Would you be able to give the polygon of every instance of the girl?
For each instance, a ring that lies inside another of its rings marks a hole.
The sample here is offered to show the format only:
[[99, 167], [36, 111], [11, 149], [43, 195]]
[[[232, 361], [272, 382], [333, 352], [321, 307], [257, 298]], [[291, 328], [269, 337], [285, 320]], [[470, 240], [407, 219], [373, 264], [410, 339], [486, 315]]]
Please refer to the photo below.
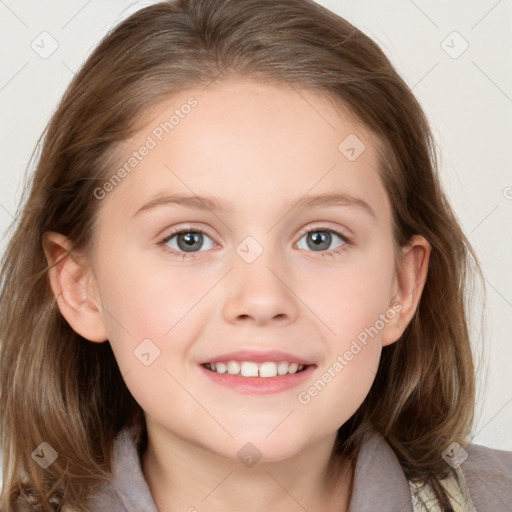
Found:
[[173, 0], [142, 9], [120, 24], [98, 46], [71, 83], [47, 129], [38, 165], [5, 254], [1, 272], [1, 413], [3, 464], [2, 510], [125, 511], [316, 510], [359, 511], [512, 509], [512, 454], [469, 444], [474, 410], [474, 368], [468, 333], [466, 278], [473, 269], [481, 276], [478, 261], [439, 185], [432, 134], [420, 106], [377, 45], [348, 22], [310, 0]]

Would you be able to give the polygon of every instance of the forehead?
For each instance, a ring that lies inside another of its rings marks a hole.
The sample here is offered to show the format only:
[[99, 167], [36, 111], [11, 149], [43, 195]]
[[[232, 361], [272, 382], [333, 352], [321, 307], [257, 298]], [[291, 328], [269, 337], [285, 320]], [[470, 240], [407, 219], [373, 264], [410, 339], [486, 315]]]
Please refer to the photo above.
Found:
[[313, 195], [340, 191], [365, 198], [383, 218], [390, 215], [387, 197], [378, 174], [378, 159], [375, 136], [339, 103], [310, 91], [285, 85], [271, 85], [243, 78], [211, 83], [206, 89], [196, 88], [183, 91], [161, 102], [148, 111], [136, 134], [121, 145], [119, 168], [124, 167], [124, 177], [111, 193], [108, 202], [112, 208], [119, 200], [134, 213], [149, 198], [161, 192], [220, 197], [227, 205], [257, 206], [262, 209], [282, 206], [282, 201], [309, 194]]

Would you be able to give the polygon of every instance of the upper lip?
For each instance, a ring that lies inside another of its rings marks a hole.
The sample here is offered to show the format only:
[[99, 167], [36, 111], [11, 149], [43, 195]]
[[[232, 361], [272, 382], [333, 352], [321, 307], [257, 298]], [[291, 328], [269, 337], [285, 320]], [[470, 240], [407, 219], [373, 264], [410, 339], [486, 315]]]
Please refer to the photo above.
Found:
[[240, 350], [211, 357], [201, 362], [200, 364], [234, 361], [248, 361], [260, 363], [275, 361], [275, 362], [284, 361], [291, 363], [296, 363], [304, 365], [313, 365], [314, 363], [309, 360], [287, 352], [275, 350], [256, 351], [246, 349], [248, 350]]

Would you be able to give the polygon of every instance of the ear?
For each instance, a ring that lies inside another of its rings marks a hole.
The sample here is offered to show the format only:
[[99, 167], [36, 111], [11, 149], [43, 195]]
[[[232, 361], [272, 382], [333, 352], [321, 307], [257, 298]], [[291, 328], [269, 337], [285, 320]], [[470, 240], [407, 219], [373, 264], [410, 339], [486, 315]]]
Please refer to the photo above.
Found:
[[400, 270], [395, 278], [395, 287], [394, 300], [390, 304], [390, 308], [386, 314], [390, 319], [383, 329], [382, 342], [383, 346], [390, 345], [399, 339], [416, 312], [421, 296], [427, 276], [431, 247], [429, 243], [423, 236], [416, 235], [410, 238], [409, 245], [402, 249], [403, 253], [400, 265]]
[[51, 288], [57, 300], [58, 306], [61, 313], [75, 332], [93, 342], [102, 342], [108, 339], [106, 328], [100, 311], [101, 307], [98, 298], [96, 282], [92, 271], [86, 261], [75, 252], [73, 252], [72, 245], [68, 238], [56, 232], [45, 232], [43, 236], [43, 247], [49, 267], [48, 275]]

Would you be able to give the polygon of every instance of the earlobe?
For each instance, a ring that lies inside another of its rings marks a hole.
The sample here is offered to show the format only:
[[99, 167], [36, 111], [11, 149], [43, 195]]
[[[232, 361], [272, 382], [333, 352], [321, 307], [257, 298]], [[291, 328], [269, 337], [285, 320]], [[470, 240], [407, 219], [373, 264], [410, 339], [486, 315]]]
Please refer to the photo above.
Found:
[[108, 338], [101, 310], [101, 305], [97, 296], [97, 289], [92, 271], [83, 258], [73, 251], [72, 245], [68, 238], [56, 232], [45, 232], [43, 239], [43, 247], [48, 264], [48, 278], [52, 291], [56, 298], [59, 309], [62, 314], [74, 331], [86, 339], [93, 342], [105, 342]]
[[384, 346], [392, 344], [400, 338], [413, 317], [418, 307], [427, 277], [431, 246], [429, 242], [421, 235], [416, 235], [410, 238], [409, 244], [403, 250], [403, 254], [399, 274], [396, 278], [397, 288], [393, 305], [390, 304], [395, 313], [390, 321], [385, 327], [382, 337], [382, 345]]

